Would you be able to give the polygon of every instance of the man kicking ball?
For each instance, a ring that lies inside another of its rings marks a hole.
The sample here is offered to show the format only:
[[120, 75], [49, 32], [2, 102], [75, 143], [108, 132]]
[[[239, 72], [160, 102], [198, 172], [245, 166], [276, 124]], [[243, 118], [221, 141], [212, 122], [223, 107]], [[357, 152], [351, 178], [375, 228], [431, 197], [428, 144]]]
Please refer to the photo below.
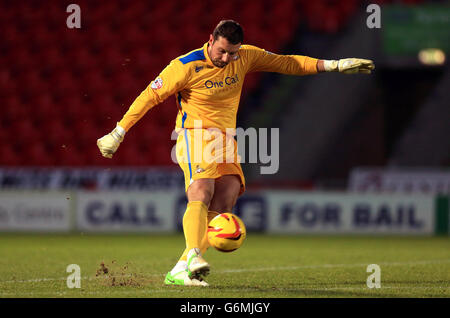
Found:
[[[227, 135], [227, 129], [235, 129], [237, 112], [245, 75], [252, 72], [274, 72], [293, 75], [307, 75], [322, 72], [338, 72], [346, 74], [370, 74], [374, 67], [372, 60], [353, 58], [334, 60], [325, 60], [299, 55], [277, 55], [254, 46], [243, 44], [244, 38], [243, 30], [239, 23], [232, 20], [224, 20], [219, 23], [210, 36], [209, 41], [200, 48], [174, 59], [148, 86], [135, 100], [112, 132], [97, 140], [97, 144], [103, 156], [109, 158], [116, 152], [126, 133], [150, 109], [163, 101], [171, 95], [175, 94], [179, 111], [176, 120], [177, 143], [176, 148], [177, 159], [185, 177], [185, 188], [188, 200], [187, 208], [183, 218], [183, 229], [186, 241], [186, 247], [179, 260], [172, 270], [166, 274], [165, 285], [184, 285], [209, 286], [203, 279], [209, 272], [210, 266], [203, 256], [209, 245], [206, 234], [209, 221], [220, 213], [231, 212], [236, 200], [245, 190], [245, 179], [238, 159], [236, 140]], [[209, 160], [202, 155], [197, 155], [199, 149], [212, 149], [212, 157], [220, 160]], [[220, 133], [211, 133], [211, 128]], [[222, 141], [218, 147], [216, 141]]]

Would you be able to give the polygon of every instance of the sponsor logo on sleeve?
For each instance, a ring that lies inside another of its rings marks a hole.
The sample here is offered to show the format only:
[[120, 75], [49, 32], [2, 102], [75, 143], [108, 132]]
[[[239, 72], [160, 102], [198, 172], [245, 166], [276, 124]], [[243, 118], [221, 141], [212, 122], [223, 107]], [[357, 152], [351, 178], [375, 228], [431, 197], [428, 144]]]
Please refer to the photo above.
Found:
[[157, 77], [153, 82], [152, 81], [151, 88], [156, 90], [161, 88], [163, 85], [163, 80], [159, 77]]

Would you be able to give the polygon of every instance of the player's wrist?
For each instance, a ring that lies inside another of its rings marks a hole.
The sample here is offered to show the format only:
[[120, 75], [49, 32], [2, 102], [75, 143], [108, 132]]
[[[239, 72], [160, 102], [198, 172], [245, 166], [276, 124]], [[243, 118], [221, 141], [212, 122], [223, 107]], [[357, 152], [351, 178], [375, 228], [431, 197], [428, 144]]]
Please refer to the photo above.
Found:
[[122, 142], [126, 133], [125, 129], [118, 125], [117, 123], [117, 125], [113, 131], [111, 132], [111, 136], [118, 142]]
[[336, 60], [322, 60], [324, 61], [323, 66], [324, 64], [324, 70], [327, 72], [337, 72], [338, 70], [338, 61]]
[[124, 137], [126, 132], [124, 128], [123, 128], [117, 123], [115, 130], [123, 137]]

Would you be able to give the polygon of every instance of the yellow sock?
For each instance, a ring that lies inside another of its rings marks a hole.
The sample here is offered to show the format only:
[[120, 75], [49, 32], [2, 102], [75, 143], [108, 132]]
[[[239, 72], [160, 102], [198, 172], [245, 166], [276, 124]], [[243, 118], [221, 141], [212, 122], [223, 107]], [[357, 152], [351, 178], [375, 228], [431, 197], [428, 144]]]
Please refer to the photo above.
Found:
[[[204, 254], [209, 247], [210, 245], [207, 238], [207, 230], [204, 235], [201, 240], [199, 248], [200, 248], [202, 254]], [[219, 214], [221, 213], [213, 211], [208, 211], [207, 217], [207, 221], [206, 228], [207, 229], [207, 225], [213, 218]], [[187, 259], [187, 255], [190, 249], [189, 247], [186, 247], [180, 259], [180, 261], [182, 260], [186, 261]]]
[[[203, 255], [210, 246], [207, 236], [208, 233], [206, 232], [204, 237], [202, 239], [200, 247], [201, 252]], [[219, 212], [212, 211], [208, 211], [208, 223], [216, 216], [220, 214]]]
[[186, 250], [181, 259], [179, 260], [187, 260], [187, 252], [193, 248], [200, 248], [202, 239], [207, 231], [207, 214], [208, 208], [203, 202], [199, 201], [192, 201], [187, 204], [187, 208], [185, 213], [183, 217], [183, 229], [185, 237], [186, 243]]

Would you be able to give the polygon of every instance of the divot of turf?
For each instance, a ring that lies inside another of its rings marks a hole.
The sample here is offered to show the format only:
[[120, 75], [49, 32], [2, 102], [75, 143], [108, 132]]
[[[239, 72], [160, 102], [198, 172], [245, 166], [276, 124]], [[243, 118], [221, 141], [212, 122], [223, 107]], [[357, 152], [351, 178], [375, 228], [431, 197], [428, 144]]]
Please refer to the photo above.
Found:
[[110, 263], [102, 261], [99, 268], [97, 270], [95, 276], [102, 278], [100, 282], [106, 286], [142, 286], [144, 282], [144, 278], [136, 273], [129, 271], [129, 262], [127, 262], [123, 265], [120, 265], [116, 260], [112, 260]]

